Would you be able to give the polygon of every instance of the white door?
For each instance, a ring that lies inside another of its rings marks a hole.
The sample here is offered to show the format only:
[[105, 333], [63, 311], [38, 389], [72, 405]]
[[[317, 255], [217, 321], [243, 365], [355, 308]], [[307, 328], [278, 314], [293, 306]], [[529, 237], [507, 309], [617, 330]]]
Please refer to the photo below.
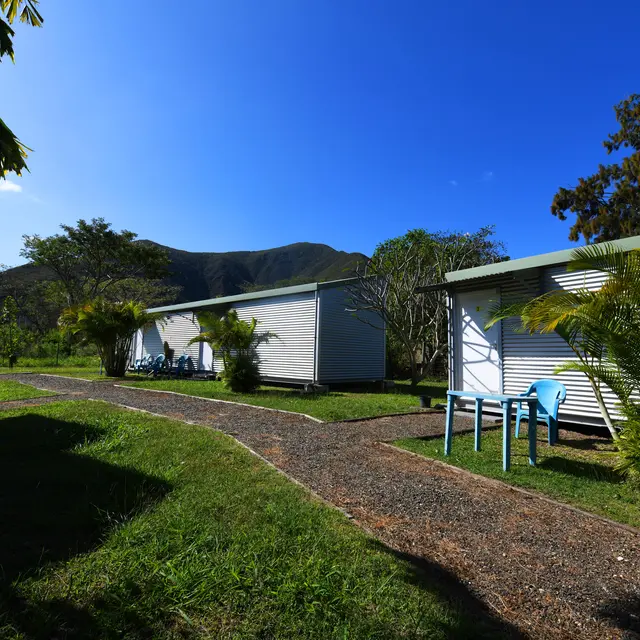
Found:
[[500, 323], [496, 323], [488, 330], [483, 329], [489, 317], [489, 308], [499, 300], [499, 291], [490, 289], [457, 294], [459, 326], [457, 328], [460, 346], [458, 362], [459, 372], [455, 384], [460, 384], [463, 390], [471, 390], [479, 392], [501, 393], [500, 338], [501, 334]]

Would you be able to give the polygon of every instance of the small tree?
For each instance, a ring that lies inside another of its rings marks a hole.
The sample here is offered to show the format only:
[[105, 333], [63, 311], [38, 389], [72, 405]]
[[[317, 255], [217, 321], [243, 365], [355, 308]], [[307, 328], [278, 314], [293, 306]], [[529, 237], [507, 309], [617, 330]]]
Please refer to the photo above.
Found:
[[149, 314], [141, 304], [134, 302], [110, 302], [100, 298], [91, 302], [68, 308], [60, 315], [59, 324], [65, 331], [81, 335], [83, 339], [95, 345], [105, 368], [106, 374], [113, 377], [124, 377], [130, 356], [133, 337], [137, 331], [160, 318], [160, 314]]
[[[23, 237], [24, 245], [21, 255], [36, 265], [46, 267], [55, 275], [56, 281], [53, 286], [62, 290], [66, 305], [73, 306], [98, 298], [110, 300], [134, 300], [146, 303], [163, 298], [163, 287], [158, 284], [157, 279], [168, 275], [169, 258], [166, 251], [156, 245], [136, 241], [136, 233], [125, 230], [116, 233], [102, 217], [89, 221], [79, 220], [76, 227], [61, 225], [63, 233], [44, 238], [37, 235]], [[175, 295], [175, 288], [169, 288], [169, 295]]]
[[386, 327], [389, 340], [404, 352], [410, 365], [412, 387], [432, 373], [436, 362], [447, 350], [447, 294], [442, 290], [418, 292], [419, 289], [443, 282], [445, 274], [451, 271], [505, 260], [503, 244], [492, 239], [493, 227], [484, 227], [472, 234], [449, 232], [429, 232], [423, 229], [417, 229], [378, 245], [371, 259], [363, 266], [359, 265], [356, 272], [357, 284], [347, 288], [353, 309], [360, 320], [378, 328]]
[[0, 310], [0, 354], [4, 360], [7, 360], [10, 368], [16, 364], [20, 354], [27, 344], [28, 337], [28, 333], [18, 325], [18, 308], [15, 301], [12, 296], [6, 297]]
[[219, 354], [223, 361], [224, 369], [222, 376], [226, 386], [236, 392], [252, 392], [259, 386], [261, 381], [259, 369], [259, 362], [256, 349], [259, 344], [266, 343], [276, 335], [270, 332], [256, 333], [257, 321], [254, 317], [249, 323], [239, 318], [236, 310], [230, 310], [222, 316], [207, 312], [198, 313], [198, 320], [205, 329], [201, 334], [192, 339], [189, 343], [204, 342], [209, 344], [214, 352]]

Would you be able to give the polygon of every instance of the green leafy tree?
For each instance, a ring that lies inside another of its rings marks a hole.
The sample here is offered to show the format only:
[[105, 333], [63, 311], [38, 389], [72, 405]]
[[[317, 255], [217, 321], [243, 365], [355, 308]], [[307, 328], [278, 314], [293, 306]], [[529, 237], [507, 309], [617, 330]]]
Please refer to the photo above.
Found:
[[126, 230], [116, 232], [102, 217], [89, 221], [79, 220], [76, 227], [60, 225], [64, 233], [44, 238], [37, 235], [24, 236], [24, 246], [21, 255], [36, 265], [47, 267], [55, 278], [50, 294], [62, 296], [69, 307], [100, 297], [112, 300], [132, 299], [132, 292], [135, 300], [149, 304], [166, 294], [175, 294], [175, 288], [167, 290], [156, 281], [168, 275], [169, 258], [167, 252], [157, 246], [136, 241], [137, 234]]
[[70, 307], [64, 310], [59, 319], [60, 326], [63, 330], [82, 337], [86, 341], [95, 345], [108, 376], [124, 377], [130, 357], [133, 336], [137, 331], [161, 319], [158, 314], [149, 314], [141, 304], [132, 301], [124, 302], [112, 302], [99, 298], [93, 301]]
[[[626, 449], [633, 448], [640, 440], [636, 432], [640, 430], [640, 405], [637, 398], [640, 387], [640, 251], [624, 252], [609, 245], [594, 245], [576, 249], [567, 270], [590, 270], [602, 272], [607, 278], [602, 287], [595, 291], [584, 288], [573, 291], [552, 291], [529, 300], [505, 304], [493, 309], [491, 324], [510, 317], [519, 317], [522, 329], [531, 333], [556, 333], [564, 339], [576, 355], [576, 359], [562, 364], [555, 371], [579, 371], [585, 374], [590, 383], [606, 424], [624, 454]], [[623, 432], [624, 438], [620, 439], [602, 395], [603, 385], [608, 386], [618, 398], [620, 409], [627, 419]], [[640, 449], [636, 453], [640, 461]]]
[[358, 266], [356, 273], [357, 283], [347, 288], [353, 311], [360, 320], [378, 328], [385, 327], [391, 347], [396, 353], [403, 353], [408, 362], [413, 387], [432, 373], [435, 365], [447, 351], [447, 296], [444, 290], [431, 290], [428, 286], [442, 283], [447, 272], [505, 260], [504, 246], [493, 238], [493, 227], [484, 227], [473, 233], [445, 232], [430, 232], [424, 229], [412, 230], [403, 236], [391, 239], [378, 245], [371, 259], [363, 266]]
[[14, 299], [10, 295], [4, 299], [0, 312], [0, 354], [3, 360], [7, 361], [11, 368], [17, 363], [18, 358], [28, 344], [28, 332], [19, 326], [18, 321], [18, 307]]
[[208, 343], [211, 347], [213, 352], [222, 358], [224, 366], [222, 376], [226, 386], [236, 392], [252, 392], [260, 385], [261, 381], [259, 369], [259, 362], [256, 349], [261, 344], [266, 343], [277, 336], [271, 332], [256, 333], [258, 321], [254, 318], [249, 322], [240, 320], [236, 310], [231, 309], [221, 316], [208, 312], [202, 312], [198, 314], [198, 320], [205, 329], [202, 333], [191, 340], [189, 344], [200, 342]]
[[640, 94], [633, 94], [614, 107], [617, 121], [620, 127], [618, 132], [611, 134], [603, 144], [608, 154], [629, 149], [629, 154], [618, 162], [599, 166], [597, 172], [588, 177], [579, 179], [576, 187], [570, 189], [560, 188], [554, 197], [551, 207], [552, 214], [565, 221], [568, 212], [575, 214], [577, 218], [570, 230], [569, 239], [577, 242], [582, 236], [587, 242], [601, 242], [640, 234]]
[[[6, 55], [14, 62], [14, 55], [13, 40], [15, 33], [11, 26], [17, 19], [31, 26], [42, 27], [43, 19], [37, 9], [38, 0], [0, 0], [0, 63]], [[13, 172], [20, 176], [23, 170], [27, 170], [26, 159], [29, 149], [21, 143], [4, 121], [0, 118], [0, 179], [6, 178], [6, 173]]]

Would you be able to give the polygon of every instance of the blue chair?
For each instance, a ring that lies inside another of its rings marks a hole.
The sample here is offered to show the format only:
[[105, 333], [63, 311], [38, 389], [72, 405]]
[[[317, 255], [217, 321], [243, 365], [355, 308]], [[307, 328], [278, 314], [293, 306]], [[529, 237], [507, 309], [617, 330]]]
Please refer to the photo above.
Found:
[[[544, 379], [533, 382], [529, 387], [525, 393], [518, 395], [525, 396], [530, 396], [534, 394], [537, 396], [537, 414], [538, 420], [544, 420], [548, 426], [548, 441], [550, 446], [558, 441], [558, 417], [559, 405], [565, 401], [566, 397], [566, 389], [564, 385], [557, 381], [548, 379]], [[518, 405], [516, 417], [515, 437], [519, 437], [520, 422], [522, 418], [529, 419], [529, 413], [528, 406], [524, 403]]]
[[165, 354], [160, 354], [155, 358], [153, 362], [149, 367], [147, 372], [147, 376], [153, 375], [154, 377], [160, 373], [164, 367], [165, 361]]
[[153, 363], [154, 359], [152, 355], [147, 355], [140, 359], [136, 359], [134, 367], [135, 372], [147, 371]]
[[184, 374], [189, 356], [186, 354], [182, 354], [179, 358], [176, 364], [176, 367], [174, 372], [176, 376], [180, 376], [184, 375]]

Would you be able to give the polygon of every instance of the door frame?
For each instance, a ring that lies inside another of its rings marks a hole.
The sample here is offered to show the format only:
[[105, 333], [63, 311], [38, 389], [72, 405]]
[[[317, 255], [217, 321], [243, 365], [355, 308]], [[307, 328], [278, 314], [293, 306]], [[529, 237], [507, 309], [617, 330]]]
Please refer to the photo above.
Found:
[[[487, 293], [487, 301], [493, 297], [498, 303], [501, 298], [501, 294], [500, 287], [491, 287], [484, 289], [468, 289], [470, 290], [455, 293], [454, 316], [454, 326], [453, 337], [456, 348], [454, 350], [454, 381], [456, 389], [462, 389], [463, 353], [462, 318], [462, 309], [460, 297], [466, 294], [482, 293], [483, 292]], [[497, 347], [499, 378], [499, 393], [504, 393], [504, 367], [502, 345], [502, 321], [497, 322]]]

